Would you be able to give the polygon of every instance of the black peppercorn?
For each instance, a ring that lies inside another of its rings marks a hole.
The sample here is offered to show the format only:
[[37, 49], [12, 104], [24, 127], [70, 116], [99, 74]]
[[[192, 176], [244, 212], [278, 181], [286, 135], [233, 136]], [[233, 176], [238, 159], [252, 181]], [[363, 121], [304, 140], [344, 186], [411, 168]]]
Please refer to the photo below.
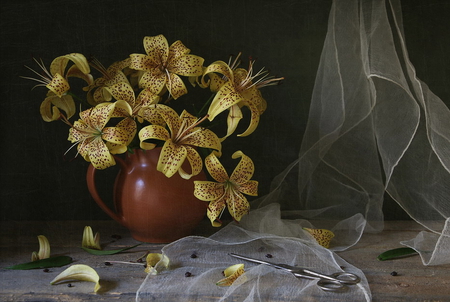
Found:
[[190, 258], [197, 258], [197, 256], [194, 252], [193, 254], [191, 254]]
[[45, 272], [49, 272], [49, 270], [50, 269], [46, 268], [42, 271]]
[[394, 271], [392, 272], [391, 273], [392, 276], [396, 276], [399, 274], [395, 271]]
[[191, 277], [192, 275], [190, 272], [186, 272], [185, 275], [185, 277]]
[[267, 258], [271, 258], [274, 257], [270, 254], [266, 254], [265, 257]]
[[73, 286], [70, 282], [67, 286], [69, 287], [73, 287]]
[[113, 264], [109, 262], [107, 262], [103, 263], [107, 266], [111, 266]]

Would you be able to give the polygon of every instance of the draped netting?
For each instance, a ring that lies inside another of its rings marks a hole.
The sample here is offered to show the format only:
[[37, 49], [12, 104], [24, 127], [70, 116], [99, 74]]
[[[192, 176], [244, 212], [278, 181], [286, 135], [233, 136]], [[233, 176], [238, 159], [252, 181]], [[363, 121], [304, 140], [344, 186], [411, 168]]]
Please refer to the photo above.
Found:
[[[162, 250], [171, 260], [171, 267], [155, 276], [148, 275], [137, 295], [138, 302], [164, 297], [168, 300], [175, 299], [180, 287], [184, 289], [182, 300], [205, 301], [213, 297], [222, 297], [220, 301], [333, 301], [333, 293], [321, 291], [315, 284], [316, 280], [300, 280], [278, 270], [256, 265], [246, 264], [246, 272], [230, 287], [224, 288], [214, 285], [221, 278], [220, 271], [237, 262], [226, 254], [232, 252], [262, 258], [267, 253], [273, 254], [277, 262], [296, 264], [327, 273], [345, 270], [362, 276], [362, 283], [338, 295], [353, 301], [371, 301], [371, 296], [367, 281], [361, 271], [337, 256], [335, 252], [344, 250], [357, 243], [364, 231], [373, 232], [383, 230], [382, 202], [386, 192], [416, 221], [427, 228], [413, 239], [401, 243], [419, 251], [425, 265], [450, 264], [450, 127], [450, 112], [443, 102], [417, 77], [413, 65], [409, 60], [404, 37], [400, 2], [396, 0], [335, 0], [330, 11], [328, 27], [312, 97], [307, 127], [304, 134], [298, 133], [302, 142], [298, 158], [273, 180], [270, 193], [252, 203], [252, 211], [238, 224], [229, 224], [211, 237], [187, 237], [166, 246]], [[330, 228], [335, 234], [330, 250], [320, 247], [302, 227]], [[200, 255], [194, 260], [188, 256], [194, 252]], [[186, 270], [194, 275], [189, 278], [183, 277]]]

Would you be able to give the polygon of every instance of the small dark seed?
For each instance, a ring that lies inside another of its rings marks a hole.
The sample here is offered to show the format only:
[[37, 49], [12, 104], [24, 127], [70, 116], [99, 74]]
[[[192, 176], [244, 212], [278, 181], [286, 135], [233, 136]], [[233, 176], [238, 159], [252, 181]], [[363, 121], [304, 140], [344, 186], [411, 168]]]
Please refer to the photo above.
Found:
[[342, 270], [346, 268], [344, 266], [340, 266], [340, 267]]
[[194, 252], [193, 254], [191, 254], [190, 258], [197, 258], [197, 256]]
[[185, 275], [185, 277], [191, 277], [192, 275], [190, 272], [186, 272]]
[[49, 270], [50, 269], [46, 268], [42, 271], [45, 272], [49, 272]]
[[111, 266], [113, 264], [109, 262], [105, 262], [104, 264], [108, 266]]
[[69, 287], [73, 287], [73, 286], [70, 282], [67, 286]]
[[395, 271], [394, 271], [392, 272], [391, 273], [392, 276], [396, 276], [399, 274]]
[[271, 258], [274, 257], [270, 254], [266, 254], [265, 257], [267, 258]]

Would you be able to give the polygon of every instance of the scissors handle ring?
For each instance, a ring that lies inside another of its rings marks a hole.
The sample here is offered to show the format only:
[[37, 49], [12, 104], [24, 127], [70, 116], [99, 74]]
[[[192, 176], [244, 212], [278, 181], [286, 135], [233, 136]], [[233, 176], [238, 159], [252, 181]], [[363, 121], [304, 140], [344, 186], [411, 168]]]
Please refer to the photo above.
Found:
[[349, 285], [353, 285], [358, 283], [361, 281], [360, 277], [352, 273], [346, 272], [336, 272], [338, 273], [334, 273], [331, 275], [330, 276], [338, 281], [343, 284]]
[[323, 290], [325, 291], [329, 291], [334, 292], [343, 291], [347, 289], [347, 286], [340, 282], [341, 281], [335, 280], [319, 279], [317, 283], [317, 286]]

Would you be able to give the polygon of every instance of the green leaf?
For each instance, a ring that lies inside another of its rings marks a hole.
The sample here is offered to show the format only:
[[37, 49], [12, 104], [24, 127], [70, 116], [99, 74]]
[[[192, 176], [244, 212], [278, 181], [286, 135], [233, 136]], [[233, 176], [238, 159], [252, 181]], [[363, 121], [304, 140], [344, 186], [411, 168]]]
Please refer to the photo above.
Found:
[[56, 257], [52, 257], [40, 260], [25, 263], [16, 265], [10, 267], [6, 267], [6, 269], [21, 270], [44, 268], [59, 267], [72, 263], [72, 258], [68, 256], [54, 256]]
[[414, 249], [406, 247], [402, 247], [404, 248], [398, 248], [386, 251], [379, 255], [378, 255], [377, 259], [381, 261], [389, 260], [399, 258], [410, 256], [418, 254]]
[[119, 253], [136, 247], [142, 244], [141, 242], [140, 244], [136, 244], [136, 245], [124, 248], [115, 250], [98, 250], [86, 248], [82, 247], [82, 249], [89, 253], [96, 255], [111, 255]]

